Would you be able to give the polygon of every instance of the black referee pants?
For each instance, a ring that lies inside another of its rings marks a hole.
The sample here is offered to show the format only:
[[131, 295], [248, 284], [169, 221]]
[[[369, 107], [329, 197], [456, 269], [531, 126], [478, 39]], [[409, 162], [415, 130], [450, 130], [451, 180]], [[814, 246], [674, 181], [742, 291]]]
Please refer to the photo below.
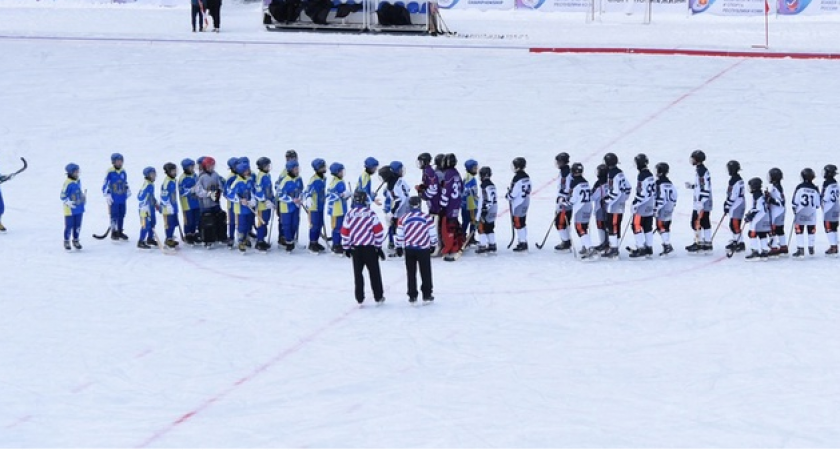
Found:
[[424, 298], [431, 297], [433, 288], [430, 253], [430, 249], [416, 249], [406, 248], [404, 254], [407, 276], [408, 288], [407, 295], [411, 298], [416, 298], [418, 294], [416, 274], [419, 265], [421, 280], [421, 290]]
[[364, 284], [364, 276], [363, 269], [367, 268], [370, 278], [370, 282], [374, 297], [374, 299], [381, 299], [384, 295], [378, 255], [376, 247], [372, 246], [360, 246], [353, 249], [352, 257], [355, 283], [355, 299], [359, 302], [365, 299]]

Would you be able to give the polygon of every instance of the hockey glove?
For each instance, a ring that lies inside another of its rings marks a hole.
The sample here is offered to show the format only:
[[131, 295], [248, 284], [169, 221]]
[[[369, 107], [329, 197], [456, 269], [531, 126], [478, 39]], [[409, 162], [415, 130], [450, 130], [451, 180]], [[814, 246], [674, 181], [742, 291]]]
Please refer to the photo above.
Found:
[[693, 189], [695, 188], [695, 184], [689, 182], [685, 182], [685, 187], [688, 189]]
[[744, 218], [745, 223], [747, 223], [751, 222], [754, 218], [756, 216], [757, 212], [756, 210], [750, 210], [745, 216], [745, 220]]
[[209, 195], [213, 202], [219, 202], [221, 195], [221, 191], [217, 191], [219, 190], [212, 192]]
[[397, 257], [403, 257], [404, 253], [404, 249], [400, 247], [396, 248], [396, 253]]
[[379, 255], [380, 260], [385, 261], [386, 259], [385, 253], [383, 251], [381, 247], [377, 247], [377, 250], [376, 250], [378, 257]]
[[266, 208], [270, 209], [274, 209], [275, 208], [275, 204], [270, 200], [266, 200], [265, 203]]
[[10, 176], [2, 175], [0, 175], [0, 183], [3, 183], [7, 181], [11, 178]]
[[436, 250], [436, 246], [435, 245], [431, 245], [433, 246], [430, 246], [430, 253], [433, 254], [434, 254]]
[[253, 209], [254, 208], [255, 208], [257, 204], [256, 200], [252, 198], [253, 199], [248, 200], [248, 206]]
[[112, 206], [113, 202], [113, 198], [111, 194], [108, 193], [104, 194], [104, 195], [106, 202], [109, 207]]
[[351, 258], [353, 254], [353, 250], [351, 249], [345, 249], [344, 252], [345, 257], [350, 258]]

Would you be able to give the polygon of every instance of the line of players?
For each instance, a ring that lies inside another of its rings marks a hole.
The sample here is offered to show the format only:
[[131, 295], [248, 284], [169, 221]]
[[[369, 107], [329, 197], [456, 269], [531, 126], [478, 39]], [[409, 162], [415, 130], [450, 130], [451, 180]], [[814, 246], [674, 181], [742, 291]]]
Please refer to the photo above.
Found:
[[[319, 238], [333, 243], [331, 251], [342, 254], [339, 233], [352, 191], [341, 162], [328, 166], [332, 179], [326, 183], [327, 162], [317, 157], [311, 165], [315, 173], [304, 188], [295, 150], [287, 151], [285, 166], [276, 183], [271, 183], [271, 159], [260, 157], [254, 174], [246, 157], [228, 159], [229, 177], [223, 177], [215, 172], [215, 160], [210, 157], [181, 161], [183, 173], [177, 180], [177, 165], [167, 162], [159, 203], [154, 196], [155, 168], [143, 169], [144, 183], [138, 196], [141, 224], [140, 249], [157, 245], [153, 233], [157, 211], [164, 216], [166, 247], [177, 247], [174, 232], [179, 228], [178, 211], [180, 205], [185, 221], [183, 241], [192, 244], [224, 241], [244, 252], [251, 246], [252, 229], [256, 229], [254, 248], [265, 252], [271, 245], [268, 238], [273, 209], [278, 215], [279, 244], [291, 252], [297, 239], [301, 208], [309, 215], [309, 251], [325, 252]], [[437, 155], [433, 161], [429, 152], [418, 155], [417, 166], [423, 171], [421, 183], [414, 188], [437, 219], [443, 257], [455, 260], [474, 233], [478, 235], [478, 255], [497, 252], [494, 229], [499, 206], [491, 169], [468, 159], [462, 179], [455, 154]], [[622, 235], [623, 214], [632, 189], [614, 153], [605, 154], [603, 163], [596, 168], [597, 180], [590, 188], [580, 163], [571, 164], [567, 152], [554, 157], [559, 173], [554, 224], [561, 242], [553, 248], [561, 252], [570, 252], [572, 227], [581, 240], [580, 258], [617, 258]], [[730, 177], [724, 209], [732, 236], [726, 247], [729, 254], [746, 250], [743, 233], [745, 224], [751, 241], [750, 261], [789, 253], [785, 230], [785, 202], [781, 170], [775, 167], [768, 172], [769, 187], [763, 191], [761, 178], [751, 178], [745, 187], [737, 160], [726, 163]], [[633, 158], [638, 172], [635, 195], [631, 204], [632, 225], [636, 246], [628, 249], [631, 259], [653, 256], [653, 234], [659, 232], [662, 242], [661, 257], [671, 253], [670, 228], [678, 193], [668, 178], [669, 164], [662, 162], [655, 165], [655, 177], [644, 153]], [[809, 253], [814, 255], [817, 209], [823, 209], [824, 224], [830, 246], [826, 255], [838, 255], [837, 230], [840, 217], [836, 166], [829, 164], [823, 170], [824, 183], [821, 191], [813, 183], [816, 176], [810, 167], [801, 171], [802, 182], [796, 189], [791, 200], [798, 245], [794, 257], [805, 256], [805, 234]], [[380, 169], [377, 159], [368, 157], [356, 188], [365, 192], [370, 202], [383, 206], [389, 228], [389, 248], [394, 249], [393, 238], [397, 220], [408, 212], [409, 189], [403, 164], [397, 160]], [[696, 149], [689, 158], [695, 169], [694, 181], [685, 183], [693, 192], [692, 224], [696, 241], [685, 248], [689, 253], [709, 253], [712, 249], [711, 211], [713, 206], [710, 171], [705, 167], [706, 153]], [[531, 185], [524, 157], [512, 160], [513, 178], [506, 195], [517, 242], [513, 252], [528, 251], [526, 220], [530, 203]], [[131, 195], [123, 165], [123, 156], [115, 153], [102, 190], [110, 209], [112, 240], [127, 240], [123, 230], [126, 199]], [[62, 196], [66, 217], [72, 218], [79, 209], [80, 187], [67, 193], [73, 167], [78, 181], [78, 167], [71, 163]], [[68, 220], [64, 247], [69, 249], [69, 235], [75, 228], [73, 246], [77, 246], [81, 218]], [[594, 214], [599, 244], [593, 245], [588, 228]], [[325, 232], [324, 213], [331, 220], [331, 237]], [[373, 176], [378, 174], [383, 184], [373, 190]], [[219, 199], [224, 196], [228, 201], [227, 214], [222, 210]], [[376, 196], [385, 186], [384, 205]]]

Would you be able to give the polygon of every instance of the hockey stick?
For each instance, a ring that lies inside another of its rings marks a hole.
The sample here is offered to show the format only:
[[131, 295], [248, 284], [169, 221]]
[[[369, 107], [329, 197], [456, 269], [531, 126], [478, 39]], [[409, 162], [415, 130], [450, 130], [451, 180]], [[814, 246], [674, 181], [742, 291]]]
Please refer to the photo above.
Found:
[[725, 212], [715, 229], [711, 237], [710, 242], [711, 243], [713, 242], [716, 235], [721, 226], [729, 212]]
[[621, 248], [621, 244], [622, 244], [624, 239], [626, 236], [631, 224], [633, 223], [632, 217], [630, 221], [629, 220], [623, 231], [619, 242], [618, 244], [618, 248]]
[[511, 227], [511, 238], [509, 243], [507, 247], [509, 250], [513, 246], [516, 236], [515, 222], [513, 212], [512, 202], [510, 200], [509, 203], [509, 208]]
[[20, 157], [21, 160], [23, 164], [23, 167], [15, 172], [0, 178], [0, 184], [4, 183], [5, 182], [10, 181], [19, 174], [26, 170], [28, 168], [28, 164], [24, 157]]
[[561, 213], [557, 213], [552, 220], [544, 236], [544, 237], [540, 243], [535, 243], [536, 248], [541, 250], [544, 246], [551, 231], [554, 227], [554, 225], [556, 221], [560, 214]]
[[[731, 248], [726, 250], [726, 257], [731, 259], [735, 252], [735, 248]], [[735, 238], [736, 241], [740, 240], [741, 237], [743, 233], [743, 227], [741, 233], [738, 233]]]
[[109, 225], [109, 226], [105, 232], [101, 235], [99, 235], [93, 234], [92, 237], [98, 240], [102, 240], [104, 239], [111, 233], [112, 229], [111, 225]]

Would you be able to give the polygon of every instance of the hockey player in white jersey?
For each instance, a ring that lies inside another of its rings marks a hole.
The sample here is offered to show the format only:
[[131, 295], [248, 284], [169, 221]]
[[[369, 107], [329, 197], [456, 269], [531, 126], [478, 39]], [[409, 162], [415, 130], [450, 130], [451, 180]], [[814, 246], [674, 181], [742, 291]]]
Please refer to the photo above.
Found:
[[762, 190], [762, 180], [756, 177], [749, 180], [749, 186], [751, 199], [750, 206], [750, 210], [746, 215], [745, 222], [749, 224], [749, 230], [751, 253], [744, 258], [748, 261], [767, 261], [769, 254], [768, 238], [770, 230], [770, 215], [767, 206], [766, 199]]
[[744, 182], [739, 173], [741, 167], [739, 161], [731, 160], [726, 165], [730, 177], [727, 189], [727, 197], [724, 203], [724, 213], [730, 216], [729, 226], [732, 237], [726, 248], [730, 254], [745, 251], [745, 245], [743, 241], [743, 221], [745, 213], [745, 191]]
[[608, 186], [607, 183], [607, 174], [608, 170], [606, 164], [599, 164], [596, 169], [596, 173], [597, 179], [595, 183], [591, 188], [591, 197], [598, 235], [598, 244], [594, 248], [598, 251], [605, 251], [609, 246], [607, 235], [605, 201]]
[[663, 249], [659, 256], [665, 256], [673, 252], [673, 248], [670, 242], [670, 230], [672, 219], [678, 196], [677, 191], [668, 177], [669, 169], [669, 165], [664, 162], [660, 162], [655, 167], [657, 173], [656, 188], [656, 200], [654, 214], [656, 221], [656, 227], [662, 241]]
[[515, 173], [507, 193], [506, 198], [510, 205], [510, 210], [512, 218], [512, 224], [515, 231], [518, 242], [517, 246], [512, 250], [515, 252], [527, 252], [528, 248], [526, 218], [530, 203], [531, 185], [530, 179], [528, 175], [525, 171], [526, 165], [526, 160], [522, 157], [516, 157], [512, 162], [512, 169]]
[[576, 231], [581, 241], [582, 246], [579, 254], [581, 259], [588, 259], [593, 257], [598, 252], [592, 247], [588, 231], [592, 213], [592, 204], [590, 200], [591, 195], [589, 183], [583, 176], [584, 168], [582, 164], [575, 162], [570, 169], [571, 179], [569, 184], [570, 192], [569, 200], [568, 204], [571, 209], [570, 214]]
[[497, 250], [495, 235], [495, 221], [498, 213], [496, 188], [491, 179], [492, 175], [492, 169], [486, 166], [479, 169], [480, 184], [478, 205], [479, 219], [478, 227], [479, 247], [476, 251], [477, 254], [495, 254]]
[[572, 177], [571, 170], [569, 165], [570, 157], [568, 153], [562, 152], [555, 156], [555, 164], [559, 171], [558, 180], [558, 189], [556, 201], [555, 220], [555, 225], [561, 242], [553, 248], [557, 251], [564, 252], [569, 252], [571, 248], [570, 234], [569, 227], [571, 223], [570, 215], [571, 213], [571, 207], [569, 203], [571, 192], [571, 183]]
[[838, 195], [840, 195], [837, 182], [835, 178], [837, 174], [837, 166], [833, 164], [829, 164], [824, 167], [823, 175], [824, 181], [821, 196], [825, 230], [830, 247], [826, 252], [827, 256], [838, 257], [838, 222], [840, 222], [840, 203], [838, 203]]
[[629, 249], [631, 258], [650, 258], [653, 253], [653, 223], [656, 200], [656, 182], [652, 173], [648, 168], [649, 160], [645, 154], [639, 153], [634, 159], [638, 172], [636, 194], [632, 203], [633, 223], [633, 231], [636, 243], [636, 249]]
[[805, 256], [804, 248], [805, 246], [805, 232], [807, 229], [809, 254], [813, 256], [815, 242], [817, 215], [816, 210], [821, 206], [819, 189], [813, 183], [815, 176], [814, 170], [810, 168], [806, 168], [801, 171], [802, 183], [797, 186], [791, 199], [792, 208], [794, 215], [794, 220], [793, 224], [796, 235], [798, 248], [796, 252], [792, 255], [795, 258], [801, 258]]
[[692, 228], [695, 232], [695, 242], [685, 248], [689, 253], [712, 252], [711, 234], [712, 235], [710, 216], [713, 207], [712, 192], [710, 173], [704, 164], [706, 157], [705, 153], [701, 150], [695, 150], [690, 157], [691, 164], [695, 166], [695, 176], [693, 182], [686, 182], [686, 187], [693, 190], [693, 197]]
[[607, 153], [604, 158], [604, 162], [608, 169], [607, 180], [607, 187], [608, 191], [605, 199], [606, 219], [609, 236], [609, 248], [602, 253], [602, 257], [611, 258], [618, 258], [619, 254], [618, 247], [621, 231], [621, 226], [626, 202], [632, 190], [623, 173], [617, 166], [619, 162], [617, 156], [613, 153]]
[[788, 254], [788, 245], [786, 241], [785, 223], [786, 205], [784, 191], [781, 182], [783, 178], [783, 172], [778, 168], [772, 168], [768, 173], [768, 178], [769, 186], [765, 193], [769, 204], [771, 219], [771, 225], [770, 256], [775, 257]]

